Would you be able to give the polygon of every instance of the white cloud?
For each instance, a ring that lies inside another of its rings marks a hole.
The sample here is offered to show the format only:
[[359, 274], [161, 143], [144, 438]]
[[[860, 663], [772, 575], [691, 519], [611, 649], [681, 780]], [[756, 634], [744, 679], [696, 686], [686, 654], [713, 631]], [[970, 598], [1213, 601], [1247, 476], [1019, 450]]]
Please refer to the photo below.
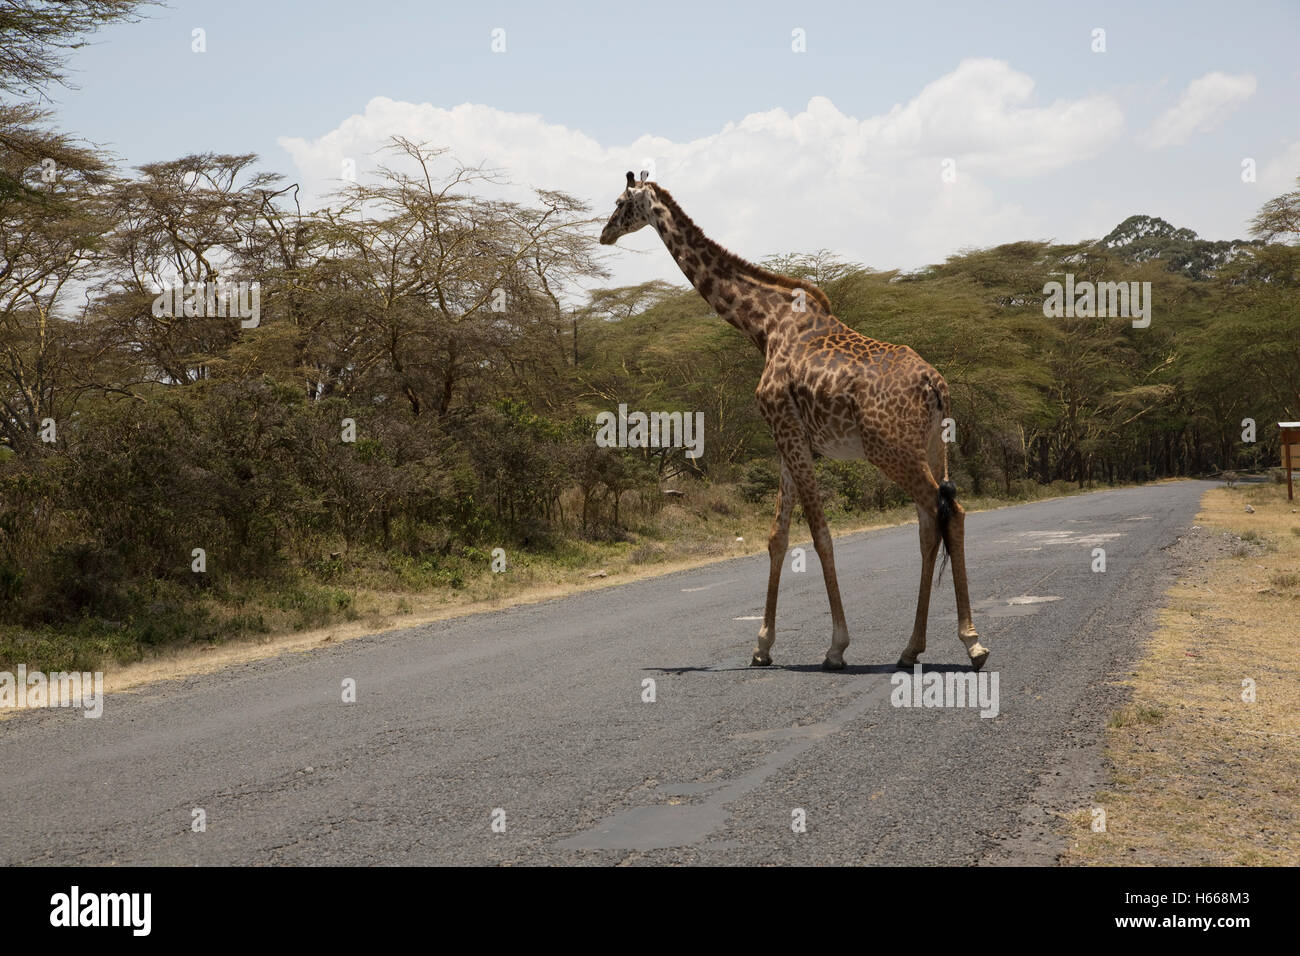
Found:
[[[844, 257], [879, 267], [913, 266], [941, 260], [962, 247], [994, 244], [1040, 233], [1042, 225], [1016, 204], [1000, 200], [986, 181], [993, 176], [1025, 179], [1093, 158], [1118, 138], [1124, 122], [1120, 106], [1105, 94], [1035, 106], [1033, 79], [998, 60], [968, 60], [885, 114], [861, 119], [843, 114], [827, 97], [812, 97], [805, 110], [792, 116], [780, 108], [749, 115], [711, 135], [682, 143], [646, 134], [628, 145], [603, 145], [580, 131], [530, 116], [469, 103], [449, 109], [377, 98], [334, 130], [314, 140], [281, 138], [309, 195], [320, 196], [337, 186], [342, 159], [352, 157], [362, 177], [391, 135], [448, 147], [458, 160], [501, 168], [512, 182], [565, 190], [591, 203], [598, 216], [611, 211], [626, 169], [640, 169], [644, 157], [654, 158], [657, 178], [711, 237], [750, 259], [781, 252], [831, 248]], [[619, 249], [655, 251], [653, 256], [614, 255], [615, 281], [630, 282], [659, 275], [681, 281], [656, 237], [648, 230], [620, 241]], [[956, 182], [942, 181], [941, 162], [955, 160]]]
[[1281, 154], [1268, 162], [1259, 173], [1258, 179], [1261, 189], [1267, 192], [1269, 198], [1297, 188], [1297, 177], [1300, 177], [1300, 140], [1288, 144], [1283, 148]]
[[1254, 94], [1257, 84], [1254, 76], [1247, 74], [1233, 76], [1218, 72], [1212, 72], [1191, 82], [1181, 96], [1176, 104], [1158, 117], [1143, 138], [1149, 148], [1159, 148], [1182, 145], [1188, 141], [1194, 133], [1213, 131], [1238, 107]]

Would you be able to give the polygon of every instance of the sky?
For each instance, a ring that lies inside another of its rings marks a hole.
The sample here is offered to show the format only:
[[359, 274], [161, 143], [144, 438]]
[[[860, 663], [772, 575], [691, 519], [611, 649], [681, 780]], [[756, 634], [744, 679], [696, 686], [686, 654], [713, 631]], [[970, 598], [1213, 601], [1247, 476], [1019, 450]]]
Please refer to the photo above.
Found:
[[[51, 91], [58, 127], [111, 150], [127, 167], [204, 151], [259, 154], [262, 167], [300, 184], [309, 203], [326, 203], [349, 160], [364, 181], [394, 134], [449, 149], [448, 158], [498, 169], [521, 199], [530, 186], [569, 191], [606, 218], [629, 170], [647, 168], [709, 236], [749, 259], [823, 249], [876, 269], [915, 269], [967, 249], [1026, 239], [1068, 242], [1101, 237], [1131, 214], [1156, 215], [1209, 239], [1244, 238], [1249, 220], [1266, 200], [1294, 187], [1300, 159], [1300, 2], [923, 2], [568, 3], [174, 0], [139, 22], [108, 27], [68, 61], [76, 88]], [[684, 278], [648, 228], [604, 254], [615, 284]]]

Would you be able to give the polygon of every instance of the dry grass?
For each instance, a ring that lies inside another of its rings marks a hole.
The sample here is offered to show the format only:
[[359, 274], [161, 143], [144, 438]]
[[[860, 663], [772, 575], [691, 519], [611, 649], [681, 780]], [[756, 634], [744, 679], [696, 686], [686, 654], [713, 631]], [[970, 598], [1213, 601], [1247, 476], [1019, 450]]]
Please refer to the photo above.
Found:
[[[1094, 802], [1106, 812], [1106, 832], [1092, 832], [1090, 808], [1069, 818], [1071, 845], [1062, 862], [1078, 865], [1290, 865], [1300, 864], [1300, 715], [1295, 695], [1300, 679], [1300, 555], [1300, 502], [1287, 502], [1283, 485], [1212, 489], [1205, 496], [1197, 523], [1211, 533], [1235, 535], [1237, 542], [1171, 587], [1160, 625], [1132, 680], [1132, 702], [1111, 719], [1106, 736], [1112, 783]], [[1253, 682], [1255, 701], [1247, 702], [1244, 682]]]

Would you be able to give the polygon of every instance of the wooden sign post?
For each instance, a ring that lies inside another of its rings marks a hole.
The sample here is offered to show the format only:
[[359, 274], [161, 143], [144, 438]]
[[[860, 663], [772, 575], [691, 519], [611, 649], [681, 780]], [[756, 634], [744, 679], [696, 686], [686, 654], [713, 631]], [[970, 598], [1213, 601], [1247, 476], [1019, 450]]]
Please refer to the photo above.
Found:
[[1293, 469], [1300, 468], [1300, 422], [1279, 422], [1281, 433], [1281, 450], [1282, 464], [1286, 474], [1289, 500], [1293, 500]]

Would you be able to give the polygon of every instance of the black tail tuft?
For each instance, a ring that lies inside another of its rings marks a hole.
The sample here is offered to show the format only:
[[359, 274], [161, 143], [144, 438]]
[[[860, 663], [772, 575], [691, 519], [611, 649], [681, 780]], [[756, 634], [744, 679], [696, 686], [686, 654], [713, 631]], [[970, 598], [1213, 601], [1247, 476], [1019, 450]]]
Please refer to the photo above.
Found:
[[944, 552], [939, 573], [940, 583], [949, 558], [948, 537], [948, 527], [954, 510], [956, 487], [950, 480], [945, 480], [939, 484], [937, 506], [937, 527], [941, 536]]

